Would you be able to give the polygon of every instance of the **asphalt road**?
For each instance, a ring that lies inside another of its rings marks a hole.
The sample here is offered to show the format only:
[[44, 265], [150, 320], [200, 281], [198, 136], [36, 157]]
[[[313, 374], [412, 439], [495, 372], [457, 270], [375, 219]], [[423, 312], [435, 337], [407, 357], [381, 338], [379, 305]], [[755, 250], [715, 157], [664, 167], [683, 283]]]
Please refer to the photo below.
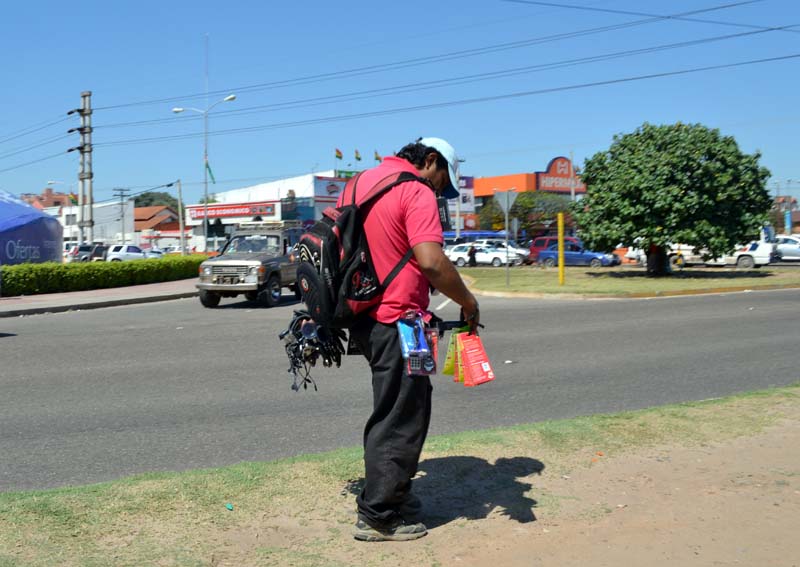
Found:
[[[143, 472], [215, 467], [249, 460], [265, 460], [359, 444], [372, 401], [366, 363], [359, 357], [347, 357], [341, 369], [318, 369], [315, 374], [320, 391], [291, 392], [285, 355], [276, 335], [288, 322], [293, 304], [265, 310], [227, 299], [217, 310], [203, 309], [195, 298], [153, 304], [0, 319], [0, 491], [35, 489], [99, 482]], [[436, 376], [431, 435], [652, 406], [672, 402], [701, 399], [799, 381], [797, 353], [799, 290], [640, 300], [578, 300], [482, 298], [483, 337], [498, 377], [495, 382], [471, 390]], [[439, 312], [447, 319], [457, 315], [451, 304]]]

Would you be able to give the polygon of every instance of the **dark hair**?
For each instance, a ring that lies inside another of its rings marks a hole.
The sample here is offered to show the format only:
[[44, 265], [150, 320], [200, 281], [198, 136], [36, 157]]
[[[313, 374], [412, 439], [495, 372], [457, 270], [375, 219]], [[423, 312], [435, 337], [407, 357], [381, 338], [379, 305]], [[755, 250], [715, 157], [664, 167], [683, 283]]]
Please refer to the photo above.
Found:
[[448, 169], [448, 163], [444, 157], [434, 148], [426, 146], [418, 142], [414, 142], [406, 145], [397, 152], [396, 156], [408, 161], [418, 168], [423, 168], [426, 156], [433, 152], [437, 155], [436, 163], [438, 169]]

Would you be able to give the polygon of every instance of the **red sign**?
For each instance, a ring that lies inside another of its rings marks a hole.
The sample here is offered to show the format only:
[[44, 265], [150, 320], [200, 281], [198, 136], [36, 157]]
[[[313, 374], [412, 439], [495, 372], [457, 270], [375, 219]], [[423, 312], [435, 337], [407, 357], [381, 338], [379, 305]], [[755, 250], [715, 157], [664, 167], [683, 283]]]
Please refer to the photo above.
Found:
[[[234, 217], [249, 216], [275, 216], [275, 204], [271, 202], [260, 202], [256, 203], [230, 204], [208, 204], [208, 218]], [[191, 219], [202, 219], [204, 216], [204, 205], [193, 205], [188, 207]]]
[[543, 191], [571, 193], [573, 186], [575, 193], [586, 193], [586, 185], [581, 181], [579, 176], [575, 175], [571, 166], [569, 158], [563, 157], [556, 157], [549, 163], [545, 172], [537, 172], [536, 176], [537, 190]]

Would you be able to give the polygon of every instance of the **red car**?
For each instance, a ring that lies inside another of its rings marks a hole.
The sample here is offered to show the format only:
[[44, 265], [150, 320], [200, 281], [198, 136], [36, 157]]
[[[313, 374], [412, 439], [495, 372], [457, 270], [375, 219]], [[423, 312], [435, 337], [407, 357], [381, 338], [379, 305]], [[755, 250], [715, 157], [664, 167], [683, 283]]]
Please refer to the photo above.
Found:
[[[558, 242], [558, 236], [540, 236], [542, 237], [537, 237], [532, 240], [530, 246], [530, 261], [534, 263], [538, 262], [538, 256], [540, 251], [547, 249], [553, 244]], [[564, 239], [565, 244], [571, 242], [582, 246], [581, 242], [577, 237], [565, 236]]]

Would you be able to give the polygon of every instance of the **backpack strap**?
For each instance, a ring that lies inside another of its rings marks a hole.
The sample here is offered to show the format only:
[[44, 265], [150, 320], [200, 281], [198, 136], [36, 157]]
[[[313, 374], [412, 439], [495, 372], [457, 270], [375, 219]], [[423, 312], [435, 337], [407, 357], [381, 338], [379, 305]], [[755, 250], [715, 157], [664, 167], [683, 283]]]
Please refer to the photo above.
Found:
[[[361, 206], [376, 198], [395, 186], [408, 181], [417, 181], [429, 186], [431, 185], [427, 180], [409, 172], [404, 171], [399, 173], [393, 173], [387, 176], [373, 186], [359, 204]], [[387, 276], [381, 284], [385, 290], [389, 285], [413, 256], [413, 249], [409, 249]], [[360, 172], [353, 178], [352, 195], [352, 203], [356, 204], [356, 191], [358, 180], [361, 174]]]

